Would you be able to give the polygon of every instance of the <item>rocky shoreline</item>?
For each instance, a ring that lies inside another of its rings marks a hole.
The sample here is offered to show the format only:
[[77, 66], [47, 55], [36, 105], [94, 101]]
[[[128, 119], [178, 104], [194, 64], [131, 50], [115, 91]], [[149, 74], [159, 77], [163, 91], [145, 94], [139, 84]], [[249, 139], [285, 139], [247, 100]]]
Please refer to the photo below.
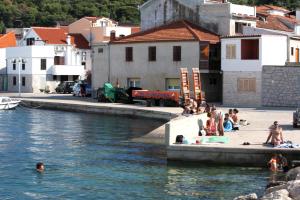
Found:
[[256, 193], [252, 193], [247, 195], [241, 196], [234, 198], [234, 200], [257, 200], [255, 199], [264, 200], [300, 200], [300, 167], [296, 167], [288, 171], [285, 178], [287, 180], [283, 181], [278, 181], [270, 183], [267, 186], [263, 196], [259, 198]]

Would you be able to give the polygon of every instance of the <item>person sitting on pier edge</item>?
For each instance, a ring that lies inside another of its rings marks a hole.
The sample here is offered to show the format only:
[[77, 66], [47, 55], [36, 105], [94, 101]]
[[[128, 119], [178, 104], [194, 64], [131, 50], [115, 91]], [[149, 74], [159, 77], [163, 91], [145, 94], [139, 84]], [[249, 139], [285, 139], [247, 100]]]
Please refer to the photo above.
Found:
[[206, 127], [204, 129], [206, 133], [206, 136], [215, 136], [216, 134], [216, 128], [215, 119], [213, 118], [211, 113], [207, 113], [208, 120], [206, 122]]
[[279, 125], [277, 121], [274, 121], [273, 125], [271, 125], [269, 129], [270, 129], [270, 132], [266, 141], [265, 144], [267, 144], [271, 137], [271, 143], [273, 146], [277, 146], [283, 143], [283, 138], [282, 129]]
[[239, 111], [237, 110], [239, 109], [234, 108], [236, 109], [233, 109], [232, 117], [231, 117], [234, 123], [234, 124], [238, 124], [238, 115], [237, 115]]
[[226, 112], [223, 125], [224, 127], [224, 132], [231, 132], [233, 129], [233, 125], [229, 118], [229, 114], [227, 113]]
[[223, 118], [223, 114], [222, 112], [217, 110], [215, 106], [213, 105], [211, 109], [212, 113], [211, 111], [212, 115], [212, 118], [214, 118], [216, 125], [219, 135], [220, 136], [224, 136], [224, 129], [223, 124], [224, 120]]

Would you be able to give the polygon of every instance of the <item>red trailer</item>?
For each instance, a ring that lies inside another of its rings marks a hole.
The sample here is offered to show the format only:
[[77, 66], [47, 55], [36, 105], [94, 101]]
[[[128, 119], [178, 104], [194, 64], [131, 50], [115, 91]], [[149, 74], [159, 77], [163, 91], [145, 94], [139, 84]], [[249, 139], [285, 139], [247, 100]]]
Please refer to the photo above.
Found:
[[158, 91], [140, 90], [133, 90], [132, 93], [132, 97], [136, 99], [145, 100], [147, 101], [147, 105], [149, 106], [153, 105], [168, 106], [178, 106], [179, 104], [179, 92], [173, 91]]

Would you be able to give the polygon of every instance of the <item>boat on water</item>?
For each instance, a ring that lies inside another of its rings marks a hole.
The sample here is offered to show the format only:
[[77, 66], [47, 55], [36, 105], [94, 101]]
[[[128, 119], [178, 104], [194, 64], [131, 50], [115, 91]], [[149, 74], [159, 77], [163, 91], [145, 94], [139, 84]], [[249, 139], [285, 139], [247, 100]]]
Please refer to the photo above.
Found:
[[0, 110], [8, 110], [13, 109], [19, 105], [20, 101], [20, 100], [8, 97], [0, 97]]

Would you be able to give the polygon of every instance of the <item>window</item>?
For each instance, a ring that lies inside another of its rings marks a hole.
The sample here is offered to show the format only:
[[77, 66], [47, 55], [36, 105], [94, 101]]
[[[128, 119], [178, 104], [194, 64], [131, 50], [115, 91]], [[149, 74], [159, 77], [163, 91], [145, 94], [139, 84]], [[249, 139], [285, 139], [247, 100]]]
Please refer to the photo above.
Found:
[[181, 46], [173, 46], [173, 61], [181, 61]]
[[53, 75], [53, 79], [52, 77], [53, 81], [55, 81], [57, 80], [57, 75]]
[[13, 70], [16, 70], [16, 60], [13, 60]]
[[41, 59], [41, 70], [46, 70], [46, 59]]
[[241, 33], [242, 35], [243, 31], [243, 27], [248, 25], [246, 24], [248, 23], [245, 23], [235, 22], [235, 33], [238, 34], [236, 33]]
[[29, 46], [36, 44], [35, 43], [35, 39], [33, 38], [27, 38], [26, 41], [26, 45]]
[[125, 50], [126, 54], [126, 61], [129, 62], [133, 61], [133, 47], [126, 47], [126, 52]]
[[259, 59], [259, 40], [257, 39], [242, 39], [241, 42], [241, 59], [244, 60], [255, 60]]
[[103, 48], [98, 48], [98, 53], [103, 53]]
[[256, 92], [256, 79], [254, 78], [239, 78], [237, 84], [238, 93], [239, 92]]
[[26, 85], [26, 81], [25, 83], [26, 79], [25, 77], [22, 77], [22, 86], [25, 86]]
[[140, 78], [128, 78], [128, 87], [140, 87], [141, 85]]
[[25, 62], [22, 58], [22, 70], [25, 70]]
[[65, 58], [62, 56], [55, 56], [54, 59], [54, 65], [64, 65], [65, 63]]
[[226, 59], [236, 59], [236, 45], [234, 44], [227, 44], [226, 47]]
[[84, 69], [86, 69], [86, 62], [83, 62], [80, 64], [84, 66]]
[[176, 78], [167, 78], [166, 81], [166, 90], [180, 90], [180, 79]]
[[151, 61], [156, 61], [156, 47], [154, 46], [150, 47], [148, 49], [148, 60]]
[[293, 57], [294, 53], [294, 47], [291, 47], [291, 54]]
[[209, 60], [209, 45], [207, 44], [202, 44], [204, 45], [200, 45], [200, 60], [205, 60], [205, 61]]
[[16, 86], [16, 81], [17, 83], [16, 77], [15, 75], [13, 78], [13, 85]]

